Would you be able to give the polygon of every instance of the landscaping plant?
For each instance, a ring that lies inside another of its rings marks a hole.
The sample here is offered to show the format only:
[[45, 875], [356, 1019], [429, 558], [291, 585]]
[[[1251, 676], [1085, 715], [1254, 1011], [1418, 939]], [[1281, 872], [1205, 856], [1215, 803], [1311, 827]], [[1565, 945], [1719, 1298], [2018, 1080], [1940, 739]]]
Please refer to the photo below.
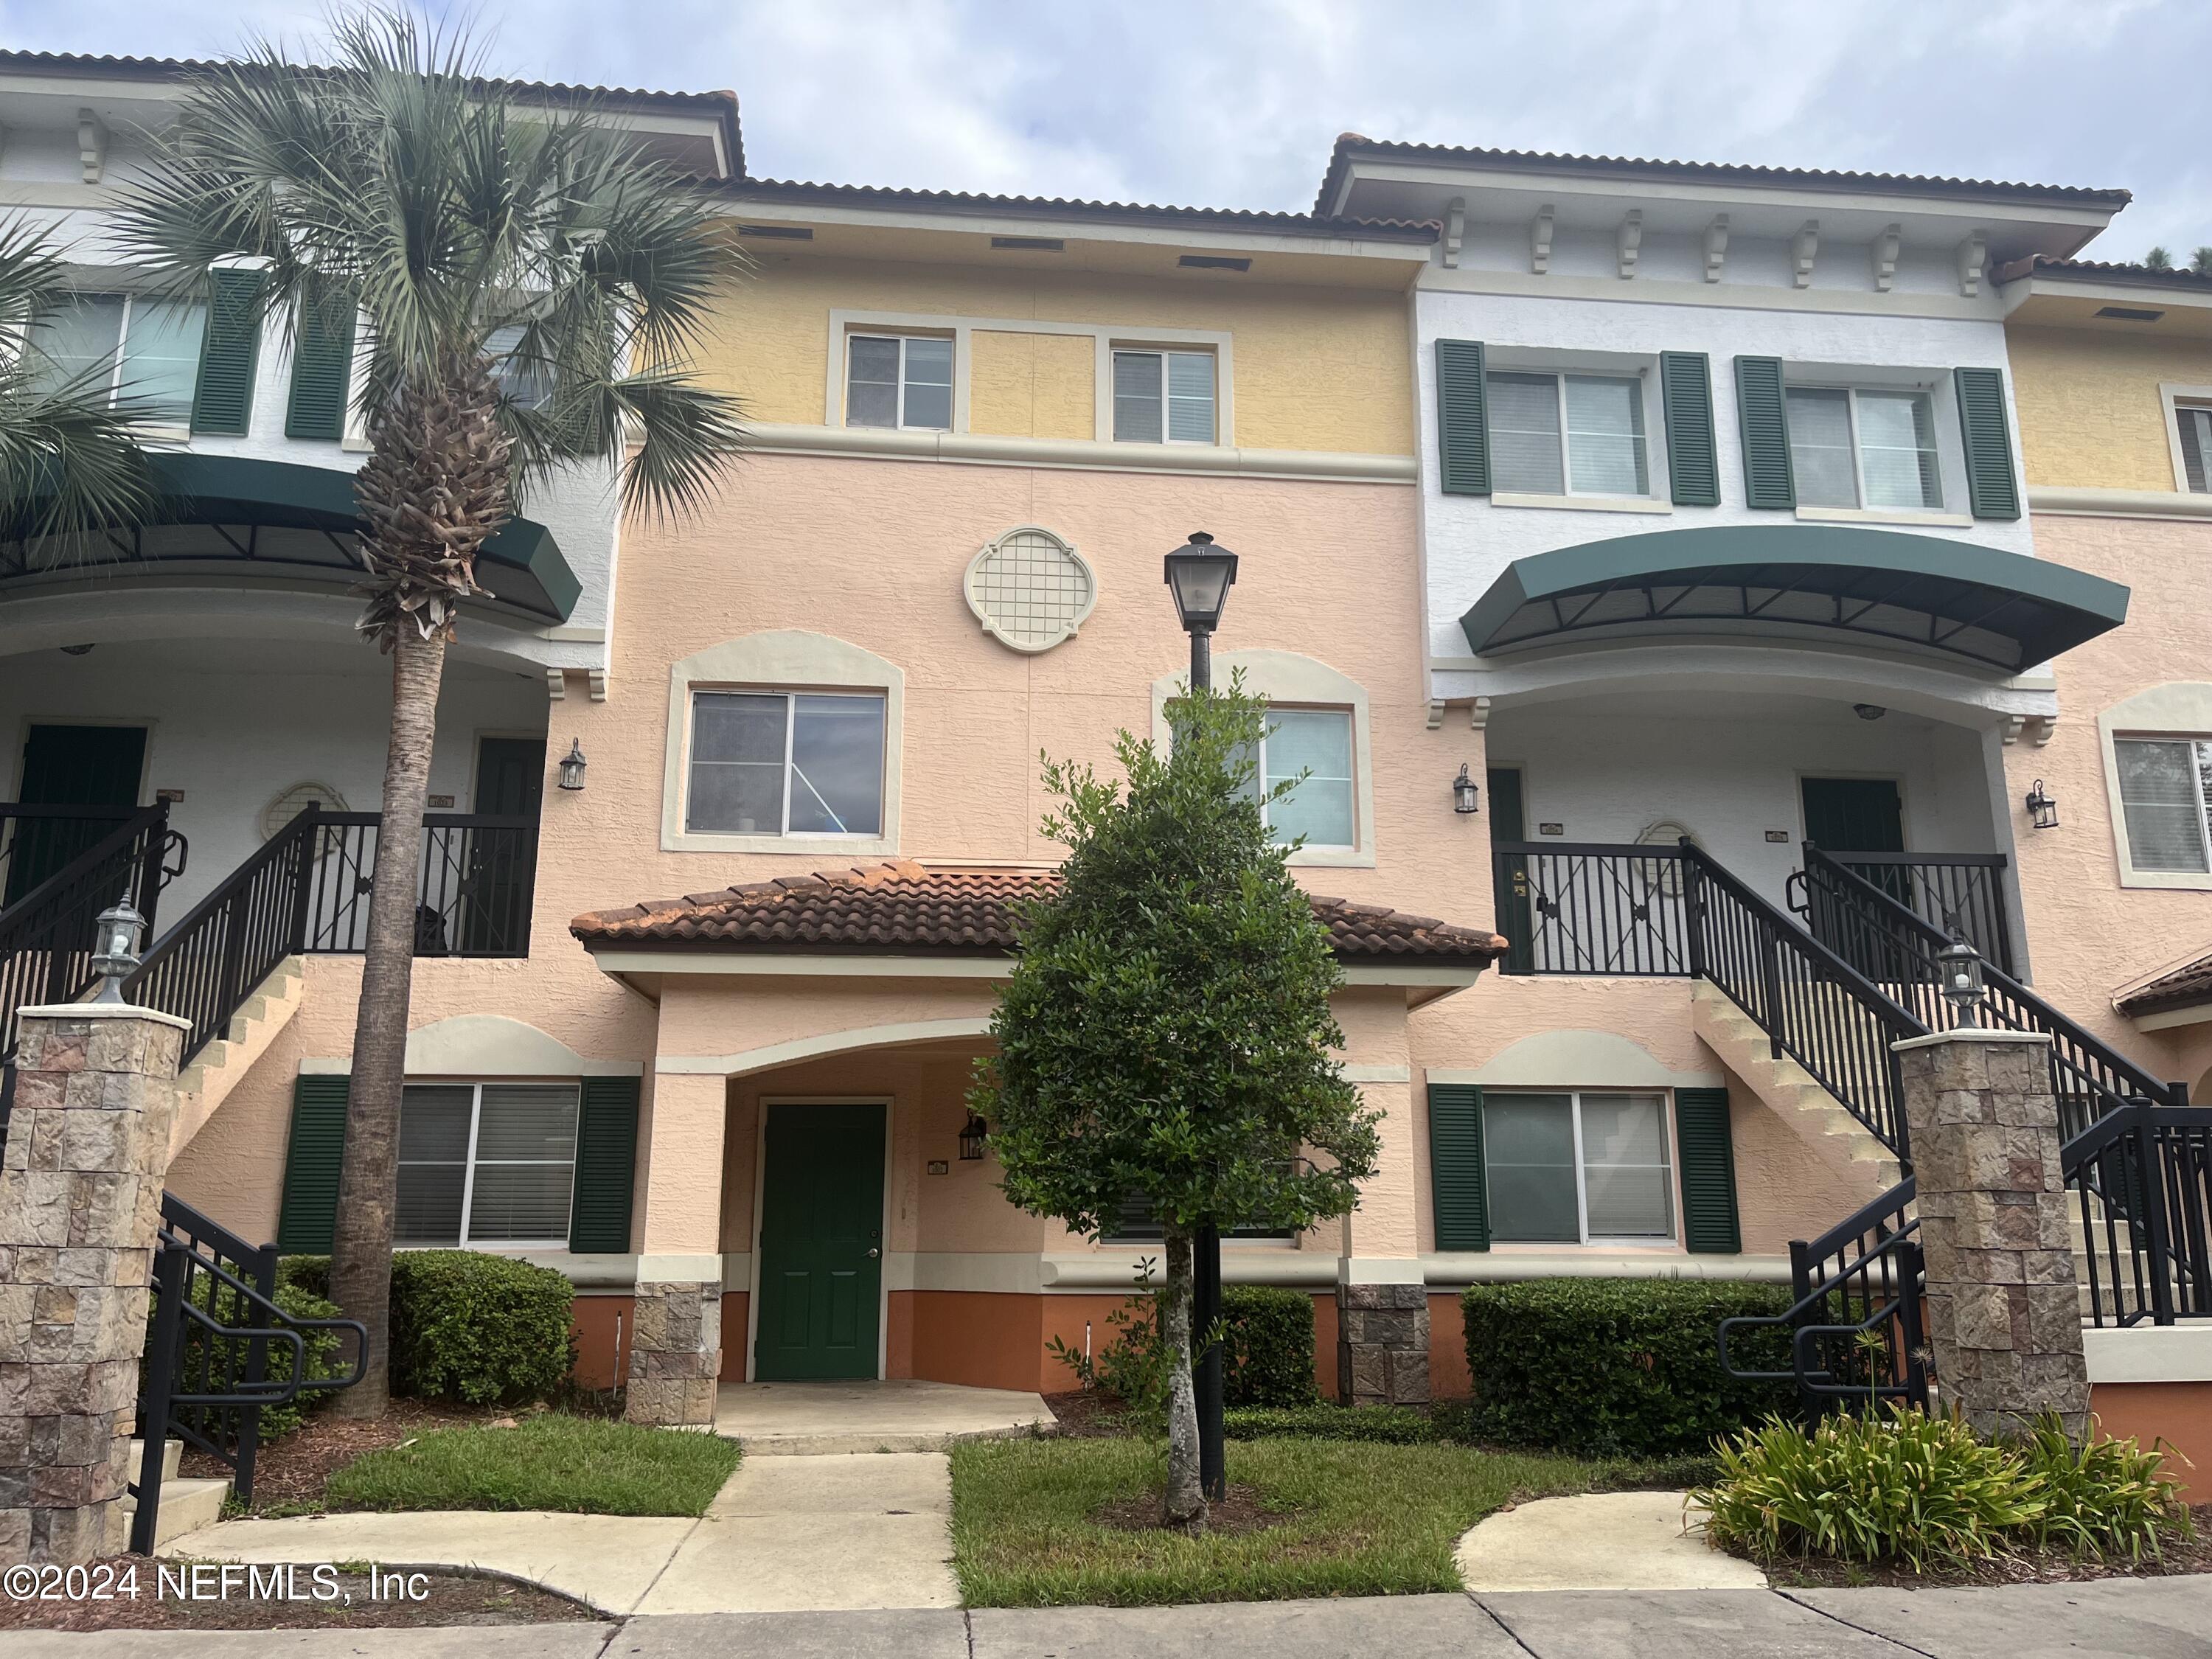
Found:
[[546, 1400], [562, 1388], [574, 1366], [573, 1285], [558, 1271], [507, 1257], [463, 1250], [410, 1250], [395, 1257], [392, 1273], [392, 1367], [395, 1390], [404, 1395], [474, 1404]]
[[2162, 1555], [2166, 1538], [2193, 1536], [2193, 1523], [2177, 1481], [2162, 1473], [2166, 1451], [2161, 1441], [2146, 1450], [2135, 1438], [2075, 1441], [2055, 1416], [2045, 1415], [2021, 1442], [2027, 1471], [2039, 1483], [2045, 1507], [2033, 1525], [2038, 1543], [2065, 1547], [2086, 1556], [2125, 1555], [2130, 1562]]
[[1255, 779], [1254, 757], [1265, 731], [1266, 706], [1234, 680], [1227, 692], [1184, 693], [1169, 702], [1170, 749], [1121, 732], [1115, 750], [1125, 781], [1099, 777], [1087, 764], [1045, 761], [1044, 786], [1057, 802], [1043, 831], [1068, 849], [1056, 890], [1025, 906], [1021, 951], [993, 1018], [995, 1055], [980, 1063], [970, 1104], [988, 1120], [1010, 1200], [1095, 1237], [1134, 1194], [1147, 1197], [1164, 1237], [1161, 1336], [1168, 1353], [1168, 1525], [1203, 1526], [1192, 1356], [1193, 1238], [1203, 1226], [1298, 1231], [1349, 1211], [1378, 1159], [1376, 1124], [1333, 1055], [1344, 1042], [1329, 1003], [1340, 978], [1328, 933], [1285, 864], [1291, 846], [1272, 840], [1262, 804], [1285, 797], [1296, 779], [1267, 789]]
[[1222, 1293], [1225, 1407], [1297, 1408], [1316, 1401], [1315, 1314], [1313, 1298], [1304, 1291], [1277, 1286], [1229, 1285]]
[[1138, 1291], [1104, 1316], [1103, 1322], [1111, 1335], [1087, 1353], [1071, 1346], [1056, 1335], [1047, 1340], [1047, 1353], [1068, 1367], [1082, 1388], [1103, 1394], [1139, 1416], [1140, 1427], [1164, 1419], [1168, 1394], [1168, 1352], [1161, 1336], [1159, 1301], [1150, 1287], [1155, 1264], [1152, 1258], [1139, 1258], [1136, 1271]]

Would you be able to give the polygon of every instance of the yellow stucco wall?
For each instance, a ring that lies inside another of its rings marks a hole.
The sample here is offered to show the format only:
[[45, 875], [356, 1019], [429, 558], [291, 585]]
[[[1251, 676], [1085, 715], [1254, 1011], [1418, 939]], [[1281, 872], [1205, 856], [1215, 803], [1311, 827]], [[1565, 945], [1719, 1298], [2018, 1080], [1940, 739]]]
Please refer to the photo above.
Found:
[[2110, 331], [2014, 325], [2007, 331], [2027, 479], [2028, 484], [2168, 491], [2177, 489], [2160, 388], [2160, 383], [2212, 384], [2212, 340], [2128, 336]]
[[1148, 328], [1227, 332], [1232, 338], [1234, 441], [1242, 447], [1411, 455], [1414, 430], [1403, 290], [1197, 281], [786, 254], [759, 255], [758, 273], [729, 300], [717, 337], [699, 356], [703, 377], [740, 392], [755, 422], [817, 425], [823, 421], [833, 309], [968, 319], [973, 324], [969, 430], [995, 435], [1089, 439], [1095, 434], [1092, 337], [987, 332], [991, 320], [1060, 321], [1114, 328], [1141, 339]]

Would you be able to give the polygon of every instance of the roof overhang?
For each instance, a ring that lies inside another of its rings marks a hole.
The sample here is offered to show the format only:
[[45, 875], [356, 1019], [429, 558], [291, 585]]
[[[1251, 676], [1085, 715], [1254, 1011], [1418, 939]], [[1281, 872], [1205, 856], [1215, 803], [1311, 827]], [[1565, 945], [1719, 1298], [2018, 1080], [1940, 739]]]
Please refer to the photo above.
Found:
[[[150, 459], [159, 493], [155, 508], [137, 523], [65, 540], [0, 541], [0, 593], [52, 580], [147, 570], [202, 569], [226, 575], [298, 575], [323, 572], [351, 584], [362, 574], [356, 546], [358, 524], [352, 471], [227, 454], [169, 451]], [[488, 542], [478, 556], [479, 604], [555, 624], [568, 620], [582, 587], [547, 526], [516, 516]]]
[[1479, 657], [1625, 638], [1699, 635], [1840, 638], [1870, 647], [1931, 653], [2005, 673], [2021, 673], [2123, 623], [2130, 590], [2102, 578], [2022, 555], [1917, 533], [1794, 523], [1787, 526], [1738, 526], [1624, 536], [1514, 560], [1460, 620], [1470, 647]]

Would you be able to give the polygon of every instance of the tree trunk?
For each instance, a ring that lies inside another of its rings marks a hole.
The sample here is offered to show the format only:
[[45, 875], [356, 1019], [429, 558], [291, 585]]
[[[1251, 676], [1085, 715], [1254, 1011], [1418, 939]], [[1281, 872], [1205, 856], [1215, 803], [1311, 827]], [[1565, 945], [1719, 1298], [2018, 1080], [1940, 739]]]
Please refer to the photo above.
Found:
[[368, 1332], [368, 1364], [360, 1384], [337, 1392], [331, 1409], [344, 1418], [380, 1418], [389, 1399], [390, 1340], [389, 1301], [396, 1197], [396, 1160], [410, 1000], [422, 830], [446, 645], [442, 634], [424, 639], [411, 629], [401, 629], [393, 649], [393, 697], [362, 988], [358, 1009], [331, 1273], [331, 1297], [348, 1316], [362, 1320]]
[[1168, 1405], [1168, 1471], [1163, 1524], [1194, 1532], [1203, 1530], [1208, 1512], [1200, 1480], [1199, 1430], [1191, 1362], [1193, 1346], [1194, 1255], [1190, 1235], [1170, 1230], [1164, 1237], [1166, 1273], [1162, 1331], [1170, 1358]]

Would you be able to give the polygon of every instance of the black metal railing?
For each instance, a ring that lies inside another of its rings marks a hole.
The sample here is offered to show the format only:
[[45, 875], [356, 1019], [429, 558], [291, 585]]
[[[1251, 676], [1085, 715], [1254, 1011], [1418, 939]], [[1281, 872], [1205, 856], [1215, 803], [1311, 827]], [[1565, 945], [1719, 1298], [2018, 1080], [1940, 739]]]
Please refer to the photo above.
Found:
[[[417, 957], [513, 957], [528, 955], [538, 832], [537, 818], [476, 814], [433, 814], [424, 820], [417, 884], [415, 950]], [[303, 948], [310, 953], [358, 953], [367, 947], [369, 906], [381, 827], [377, 814], [319, 812], [305, 901]]]
[[1499, 929], [1512, 947], [1500, 967], [1508, 974], [1685, 976], [1691, 973], [1684, 853], [1679, 846], [1624, 847], [1595, 844], [1502, 842], [1493, 847], [1493, 876]]
[[[1730, 1317], [1718, 1327], [1723, 1368], [1739, 1378], [1795, 1382], [1807, 1416], [1888, 1401], [1927, 1407], [1929, 1389], [1923, 1311], [1926, 1277], [1913, 1206], [1916, 1182], [1909, 1176], [1819, 1237], [1790, 1243], [1792, 1305], [1779, 1316]], [[1731, 1336], [1760, 1328], [1788, 1331], [1792, 1366], [1787, 1372], [1739, 1368], [1730, 1352]]]
[[2091, 1321], [2097, 1325], [2171, 1324], [2180, 1319], [2212, 1317], [2212, 1109], [2140, 1101], [2117, 1106], [2065, 1143], [2061, 1152], [2062, 1172], [2076, 1208], [2082, 1235], [2077, 1259], [2083, 1269]]
[[1910, 1153], [1894, 1042], [1928, 1033], [1928, 1024], [1698, 848], [1684, 844], [1689, 878], [1692, 971], [1715, 984], [1768, 1034], [1772, 1054], [1793, 1058], [1887, 1148], [1909, 1166]]
[[[228, 1468], [238, 1498], [251, 1503], [262, 1410], [308, 1393], [352, 1387], [364, 1375], [368, 1336], [361, 1321], [294, 1317], [276, 1304], [277, 1254], [274, 1245], [252, 1246], [173, 1195], [164, 1193], [154, 1261], [154, 1297], [138, 1401], [138, 1425], [144, 1445], [137, 1479], [129, 1488], [137, 1501], [131, 1540], [133, 1553], [150, 1555], [155, 1547], [166, 1442], [173, 1437]], [[355, 1336], [353, 1368], [331, 1375], [319, 1375], [347, 1332]]]
[[[2003, 876], [2009, 861], [2002, 854], [1956, 854], [1823, 852], [1808, 841], [1803, 847], [1808, 864], [1815, 855], [1878, 890], [1947, 938], [1955, 932], [1973, 945], [1987, 963], [2009, 975], [2016, 971]], [[1814, 934], [1856, 963], [1847, 933], [1829, 934], [1832, 920], [1816, 903], [1806, 918]]]
[[135, 807], [0, 802], [0, 908], [12, 906], [146, 809]]

